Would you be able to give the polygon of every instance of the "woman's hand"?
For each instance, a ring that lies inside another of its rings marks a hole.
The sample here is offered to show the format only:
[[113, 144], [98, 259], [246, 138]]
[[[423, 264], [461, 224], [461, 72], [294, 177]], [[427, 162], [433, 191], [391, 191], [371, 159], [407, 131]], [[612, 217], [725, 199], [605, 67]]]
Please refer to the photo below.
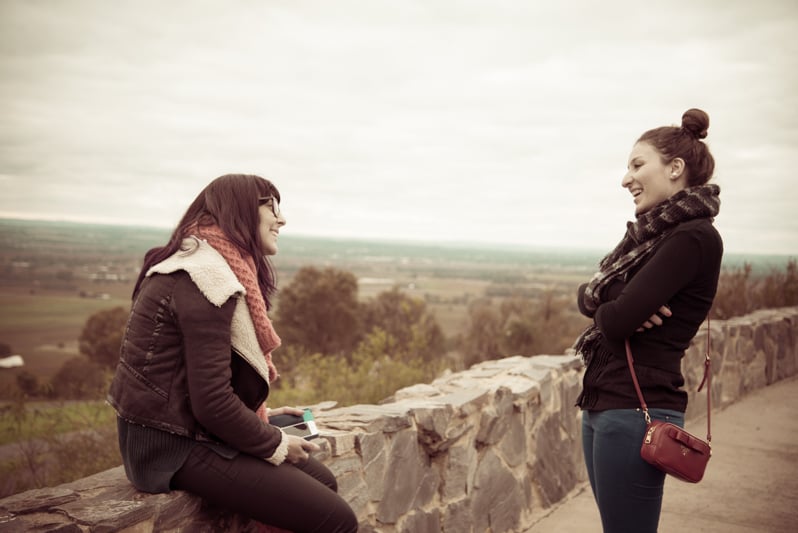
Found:
[[284, 438], [288, 439], [288, 449], [286, 459], [289, 463], [294, 464], [304, 463], [309, 459], [310, 453], [321, 449], [318, 445], [312, 442], [296, 436], [285, 434]]
[[272, 409], [268, 409], [267, 413], [269, 417], [281, 415], [286, 414], [301, 416], [304, 414], [304, 410], [294, 407], [289, 407], [285, 406], [280, 408]]
[[641, 327], [637, 328], [636, 332], [640, 332], [653, 328], [655, 325], [660, 327], [663, 323], [662, 317], [668, 317], [672, 316], [672, 311], [666, 306], [664, 305], [659, 308], [659, 310], [655, 313], [647, 320], [643, 323]]

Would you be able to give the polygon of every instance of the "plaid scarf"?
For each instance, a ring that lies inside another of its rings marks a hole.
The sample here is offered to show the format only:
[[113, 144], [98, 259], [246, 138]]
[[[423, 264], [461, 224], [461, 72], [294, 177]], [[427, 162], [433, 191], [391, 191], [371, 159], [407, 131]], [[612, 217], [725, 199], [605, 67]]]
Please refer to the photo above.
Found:
[[[617, 246], [599, 262], [599, 271], [595, 273], [587, 285], [583, 299], [584, 306], [591, 317], [603, 302], [603, 290], [615, 279], [624, 279], [628, 272], [648, 258], [677, 225], [698, 218], [714, 218], [719, 212], [720, 201], [719, 197], [720, 189], [715, 183], [682, 189], [653, 208], [638, 216], [635, 222], [628, 222], [626, 234]], [[594, 322], [583, 332], [574, 344], [574, 348], [582, 357], [586, 364], [589, 363], [601, 334]]]
[[[240, 249], [233, 243], [217, 225], [210, 226], [195, 226], [189, 230], [188, 234], [194, 234], [203, 239], [222, 255], [238, 279], [246, 290], [245, 298], [249, 312], [254, 324], [259, 345], [264, 356], [269, 372], [269, 381], [273, 382], [280, 375], [272, 361], [272, 352], [282, 343], [274, 328], [268, 316], [265, 301], [259, 287], [254, 259], [250, 255], [243, 256]], [[268, 411], [264, 402], [257, 411], [258, 416], [268, 423]]]

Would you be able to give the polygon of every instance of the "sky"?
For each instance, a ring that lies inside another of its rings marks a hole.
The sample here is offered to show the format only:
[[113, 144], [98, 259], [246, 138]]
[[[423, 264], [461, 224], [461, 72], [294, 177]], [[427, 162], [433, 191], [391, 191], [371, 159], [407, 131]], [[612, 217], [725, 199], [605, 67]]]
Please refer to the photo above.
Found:
[[506, 244], [608, 250], [617, 243], [635, 212], [631, 196], [620, 184], [634, 140], [651, 127], [679, 124], [684, 110], [698, 106], [711, 116], [707, 142], [716, 159], [715, 181], [721, 188], [721, 210], [716, 222], [728, 252], [798, 255], [798, 189], [794, 186], [798, 154], [798, 7], [794, 0], [543, 1], [473, 0], [255, 0], [211, 1], [0, 0], [0, 216], [173, 227], [199, 191], [212, 179], [226, 173], [254, 173], [272, 180], [281, 192], [288, 234], [448, 243]]

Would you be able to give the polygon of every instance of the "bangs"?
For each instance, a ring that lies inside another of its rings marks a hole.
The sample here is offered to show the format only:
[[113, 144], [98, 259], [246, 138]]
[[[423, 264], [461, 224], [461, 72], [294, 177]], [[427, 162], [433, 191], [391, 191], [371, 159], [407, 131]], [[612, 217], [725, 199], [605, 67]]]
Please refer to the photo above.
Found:
[[260, 197], [266, 197], [273, 196], [280, 204], [281, 198], [279, 191], [273, 183], [263, 177], [258, 180], [258, 192]]

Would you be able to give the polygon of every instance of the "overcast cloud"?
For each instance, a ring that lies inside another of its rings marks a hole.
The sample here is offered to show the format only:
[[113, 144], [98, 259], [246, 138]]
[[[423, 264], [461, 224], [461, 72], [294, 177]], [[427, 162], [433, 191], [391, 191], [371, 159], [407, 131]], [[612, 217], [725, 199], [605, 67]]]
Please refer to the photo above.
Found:
[[707, 140], [716, 158], [722, 205], [717, 222], [729, 252], [797, 254], [798, 250], [798, 199], [793, 174], [798, 165], [798, 5], [793, 1], [602, 1], [549, 2], [433, 0], [238, 1], [193, 2], [0, 0], [0, 215], [172, 226], [209, 179], [228, 172], [256, 173], [272, 179], [282, 192], [289, 233], [329, 236], [610, 248], [619, 240], [634, 210], [630, 194], [619, 186], [633, 141], [648, 128], [677, 123], [689, 107], [702, 107], [712, 118]]

